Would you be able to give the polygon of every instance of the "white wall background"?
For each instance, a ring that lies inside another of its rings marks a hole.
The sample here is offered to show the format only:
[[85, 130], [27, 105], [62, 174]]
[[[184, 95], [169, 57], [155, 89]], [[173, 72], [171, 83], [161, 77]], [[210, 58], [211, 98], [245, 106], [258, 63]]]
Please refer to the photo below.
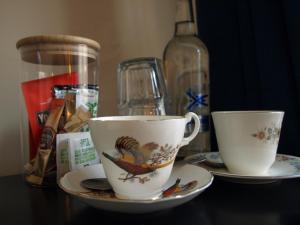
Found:
[[42, 34], [66, 34], [77, 35], [91, 38], [99, 42], [102, 47], [100, 54], [100, 85], [102, 89], [101, 96], [101, 115], [117, 115], [116, 100], [116, 67], [119, 62], [128, 58], [147, 56], [153, 56], [161, 58], [163, 50], [167, 42], [173, 36], [175, 15], [175, 0], [49, 0], [0, 0], [0, 100], [0, 176], [15, 174], [21, 172], [21, 158], [19, 128], [18, 95], [19, 86], [20, 62], [19, 55], [15, 47], [17, 40], [26, 36]]

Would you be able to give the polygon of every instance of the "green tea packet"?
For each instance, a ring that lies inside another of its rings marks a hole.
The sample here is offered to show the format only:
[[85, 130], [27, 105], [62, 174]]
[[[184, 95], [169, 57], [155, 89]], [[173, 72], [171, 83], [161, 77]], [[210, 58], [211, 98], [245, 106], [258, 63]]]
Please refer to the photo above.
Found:
[[100, 163], [100, 159], [92, 141], [91, 137], [89, 132], [78, 132], [76, 133], [66, 133], [57, 135], [57, 153], [56, 157], [57, 165], [57, 178], [58, 180], [68, 172], [70, 171], [77, 170], [84, 167]]
[[83, 105], [84, 106], [86, 106], [92, 115], [92, 117], [96, 117], [97, 116], [98, 102], [98, 92], [99, 92], [97, 88], [89, 86], [88, 88], [78, 88], [76, 92], [76, 108], [77, 108]]
[[56, 98], [65, 98], [66, 93], [72, 93], [76, 95], [76, 100], [75, 105], [76, 103], [76, 109], [77, 109], [81, 106], [87, 107], [90, 113], [91, 113], [92, 117], [97, 117], [98, 103], [99, 87], [96, 85], [92, 85], [88, 84], [90, 85], [55, 85], [53, 88], [53, 93]]

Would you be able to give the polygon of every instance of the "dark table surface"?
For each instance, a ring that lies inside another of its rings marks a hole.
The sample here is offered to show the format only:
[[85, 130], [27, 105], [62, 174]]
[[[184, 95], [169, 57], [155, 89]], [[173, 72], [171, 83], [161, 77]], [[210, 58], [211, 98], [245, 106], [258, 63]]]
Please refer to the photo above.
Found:
[[78, 224], [87, 225], [100, 224], [104, 225], [109, 224], [131, 225], [170, 224], [174, 225], [199, 224], [204, 225], [231, 224], [248, 225], [252, 224], [259, 225], [280, 225], [278, 224], [300, 225], [300, 179], [296, 179], [286, 180], [270, 184], [258, 185], [236, 184], [223, 181], [216, 178], [213, 183], [208, 189], [193, 200], [185, 204], [172, 209], [154, 213], [144, 214], [125, 214], [108, 212], [93, 208], [71, 197], [58, 188], [56, 189], [40, 189], [28, 186], [23, 180], [21, 176], [10, 176], [0, 178], [0, 225], [43, 225]]

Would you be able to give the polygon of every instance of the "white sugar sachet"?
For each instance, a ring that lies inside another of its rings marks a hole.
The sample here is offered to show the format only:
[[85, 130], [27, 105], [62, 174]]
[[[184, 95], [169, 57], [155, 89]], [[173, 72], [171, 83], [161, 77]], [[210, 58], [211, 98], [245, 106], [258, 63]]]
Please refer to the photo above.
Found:
[[57, 150], [56, 148], [57, 154], [57, 179], [59, 179], [65, 174], [70, 171], [76, 170], [90, 165], [98, 164], [100, 161], [98, 154], [95, 148], [93, 143], [89, 132], [80, 132], [76, 133], [66, 133], [57, 135]]
[[99, 163], [99, 157], [93, 143], [89, 132], [81, 132], [77, 133], [70, 133], [70, 135], [72, 135], [69, 139], [69, 151], [70, 171], [74, 170]]
[[56, 139], [56, 156], [57, 174], [57, 180], [58, 180], [68, 172], [70, 171], [69, 160], [69, 134], [65, 133], [67, 134], [57, 134]]

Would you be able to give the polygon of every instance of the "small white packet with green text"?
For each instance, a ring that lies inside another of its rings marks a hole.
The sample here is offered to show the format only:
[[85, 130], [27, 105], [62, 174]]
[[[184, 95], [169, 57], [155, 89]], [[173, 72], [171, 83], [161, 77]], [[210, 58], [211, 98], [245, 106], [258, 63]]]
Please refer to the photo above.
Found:
[[88, 166], [92, 165], [97, 164], [100, 162], [98, 154], [95, 148], [91, 138], [90, 132], [79, 132], [77, 133], [70, 133], [70, 135], [72, 135], [69, 139], [69, 153], [70, 169], [71, 171], [79, 169]]
[[70, 171], [69, 162], [69, 152], [68, 148], [69, 144], [69, 138], [68, 134], [57, 134], [56, 139], [56, 156], [57, 174], [57, 180], [58, 180], [68, 172]]
[[67, 172], [79, 169], [88, 166], [100, 163], [100, 159], [92, 141], [90, 134], [90, 132], [78, 132], [76, 133], [66, 133], [57, 135], [57, 147], [56, 152], [57, 156], [57, 179], [59, 179], [67, 173]]

